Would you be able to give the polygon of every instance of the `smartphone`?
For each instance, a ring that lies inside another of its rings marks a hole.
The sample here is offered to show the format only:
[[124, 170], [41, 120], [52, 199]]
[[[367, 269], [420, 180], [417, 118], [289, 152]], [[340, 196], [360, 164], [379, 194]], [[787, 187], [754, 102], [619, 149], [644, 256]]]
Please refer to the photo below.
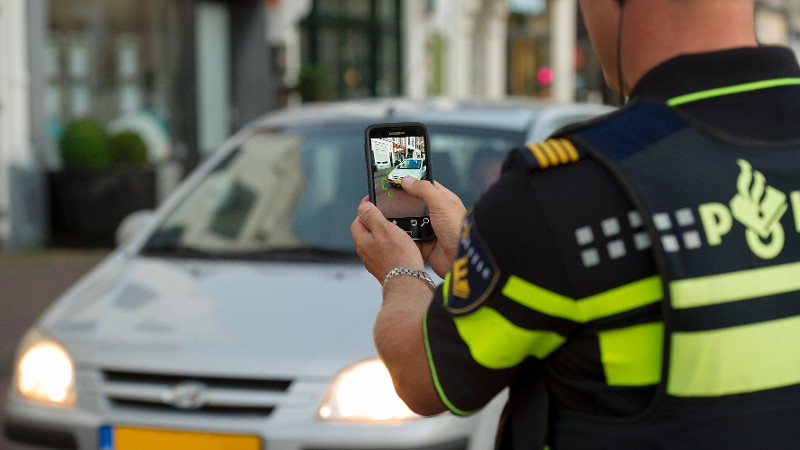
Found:
[[427, 207], [422, 201], [404, 191], [400, 183], [403, 177], [412, 176], [421, 180], [433, 181], [431, 162], [430, 141], [428, 131], [424, 124], [413, 122], [376, 124], [369, 126], [365, 132], [365, 147], [370, 201], [376, 205], [386, 218], [401, 228], [414, 240], [429, 240], [435, 237]]

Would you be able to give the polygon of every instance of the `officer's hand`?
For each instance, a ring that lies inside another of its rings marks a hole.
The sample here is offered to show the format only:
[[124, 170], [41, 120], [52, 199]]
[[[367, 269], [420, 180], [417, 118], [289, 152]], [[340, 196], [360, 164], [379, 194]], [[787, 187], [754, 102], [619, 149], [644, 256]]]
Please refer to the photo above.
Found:
[[388, 272], [397, 267], [405, 267], [413, 269], [424, 270], [424, 263], [420, 250], [406, 232], [396, 225], [388, 221], [378, 209], [368, 198], [364, 198], [358, 208], [358, 215], [350, 227], [351, 236], [356, 246], [358, 255], [363, 261], [366, 268], [381, 284]]
[[467, 211], [459, 197], [448, 189], [437, 182], [419, 181], [412, 177], [405, 177], [402, 181], [403, 189], [421, 200], [428, 206], [431, 223], [437, 239], [418, 243], [422, 255], [437, 275], [443, 278], [451, 268], [457, 253], [462, 223]]

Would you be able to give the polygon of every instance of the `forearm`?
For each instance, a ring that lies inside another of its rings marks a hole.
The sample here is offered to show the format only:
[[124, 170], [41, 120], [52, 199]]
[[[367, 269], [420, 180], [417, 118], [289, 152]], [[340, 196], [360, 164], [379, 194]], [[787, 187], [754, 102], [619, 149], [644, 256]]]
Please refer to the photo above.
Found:
[[432, 297], [432, 292], [424, 281], [408, 276], [400, 276], [389, 280], [384, 288], [383, 305], [376, 320], [374, 328], [374, 337], [377, 350], [390, 371], [398, 394], [414, 412], [424, 415], [436, 414], [446, 410], [435, 389], [426, 354], [423, 332], [423, 317]]

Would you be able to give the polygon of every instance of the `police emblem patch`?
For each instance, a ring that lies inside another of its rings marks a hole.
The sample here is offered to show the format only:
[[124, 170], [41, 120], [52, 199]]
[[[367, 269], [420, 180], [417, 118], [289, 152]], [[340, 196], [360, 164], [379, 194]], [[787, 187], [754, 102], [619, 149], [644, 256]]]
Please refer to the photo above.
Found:
[[445, 306], [448, 311], [456, 315], [468, 313], [478, 307], [488, 298], [496, 284], [499, 277], [499, 271], [491, 255], [481, 239], [470, 215], [465, 219], [460, 240], [458, 253], [450, 273]]

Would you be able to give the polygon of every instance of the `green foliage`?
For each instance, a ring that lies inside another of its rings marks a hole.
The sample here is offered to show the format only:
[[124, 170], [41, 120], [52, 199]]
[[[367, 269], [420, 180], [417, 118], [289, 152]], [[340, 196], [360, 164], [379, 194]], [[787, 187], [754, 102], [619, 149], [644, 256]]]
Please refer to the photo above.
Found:
[[102, 170], [118, 165], [142, 165], [148, 162], [147, 146], [140, 134], [133, 131], [123, 131], [109, 136], [101, 122], [91, 119], [79, 119], [68, 124], [65, 128], [59, 144], [59, 149], [63, 164], [65, 169], [87, 169]]
[[59, 144], [59, 150], [65, 169], [103, 169], [111, 166], [112, 162], [109, 150], [109, 138], [102, 124], [92, 119], [80, 119], [68, 124], [65, 128]]
[[140, 135], [133, 131], [122, 131], [111, 136], [109, 143], [110, 156], [113, 164], [138, 165], [146, 164], [148, 160], [147, 149], [146, 144]]
[[318, 64], [316, 65], [307, 65], [302, 67], [298, 76], [298, 80], [296, 88], [305, 102], [330, 100], [334, 95], [334, 85], [330, 78], [328, 69], [322, 65]]

